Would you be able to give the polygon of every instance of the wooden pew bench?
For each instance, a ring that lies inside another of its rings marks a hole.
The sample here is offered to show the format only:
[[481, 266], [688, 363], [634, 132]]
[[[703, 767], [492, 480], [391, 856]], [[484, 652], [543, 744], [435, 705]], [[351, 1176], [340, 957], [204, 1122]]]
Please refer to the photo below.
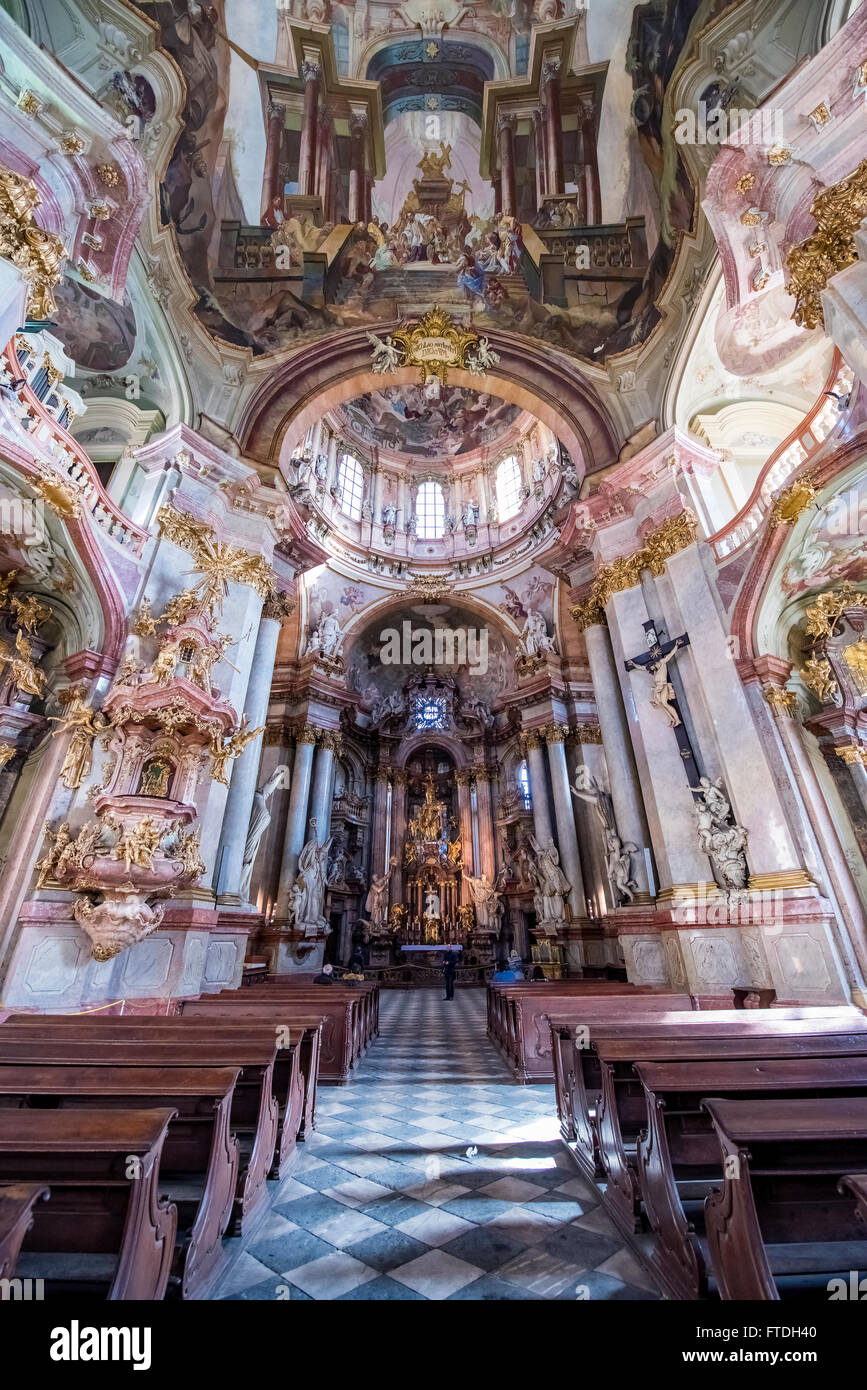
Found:
[[246, 1234], [266, 1211], [268, 1202], [266, 1179], [273, 1166], [278, 1126], [278, 1105], [273, 1086], [273, 1072], [278, 1046], [275, 1037], [237, 1038], [186, 1041], [177, 1036], [151, 1039], [144, 1030], [131, 1031], [120, 1038], [109, 1038], [100, 1023], [100, 1037], [67, 1034], [31, 1039], [5, 1025], [0, 1026], [0, 1065], [49, 1065], [67, 1067], [111, 1065], [139, 1067], [234, 1067], [242, 1070], [232, 1100], [230, 1127], [239, 1140], [239, 1166], [229, 1231], [233, 1235]]
[[[278, 993], [281, 997], [302, 998], [315, 1001], [324, 994], [343, 998], [352, 1002], [354, 1018], [356, 1022], [354, 1060], [358, 1061], [379, 1033], [379, 1006], [380, 990], [377, 981], [366, 980], [350, 984], [336, 980], [332, 985], [318, 985], [307, 982], [286, 983], [285, 977], [269, 977], [266, 983], [269, 998]], [[236, 991], [223, 991], [222, 996]]]
[[223, 1237], [229, 1221], [237, 1183], [238, 1144], [230, 1132], [230, 1112], [239, 1070], [231, 1068], [149, 1068], [105, 1064], [74, 1069], [55, 1066], [0, 1066], [0, 1112], [5, 1113], [25, 1107], [47, 1113], [85, 1109], [173, 1109], [175, 1113], [163, 1146], [159, 1178], [159, 1195], [175, 1205], [178, 1213], [176, 1244], [168, 1291], [185, 1299], [205, 1297], [219, 1269]]
[[21, 1183], [0, 1186], [0, 1279], [9, 1280], [14, 1278], [21, 1245], [34, 1220], [32, 1210], [35, 1204], [49, 1197], [49, 1186], [37, 1183]]
[[245, 1017], [251, 1022], [270, 1022], [276, 1014], [291, 1029], [302, 1025], [295, 1021], [318, 1017], [322, 1019], [318, 1056], [318, 1082], [322, 1084], [345, 1085], [353, 1066], [353, 1036], [356, 1032], [356, 1001], [348, 1001], [332, 996], [328, 987], [322, 987], [315, 997], [283, 996], [264, 987], [255, 991], [236, 991], [181, 1002], [180, 1019], [207, 1019]]
[[564, 1008], [591, 1013], [599, 1006], [617, 1009], [630, 1012], [641, 1004], [645, 1012], [679, 1012], [693, 1010], [697, 1004], [691, 995], [604, 981], [565, 982], [571, 987], [564, 991], [561, 982], [545, 985], [503, 985], [502, 1031], [498, 1036], [501, 1049], [515, 1071], [516, 1079], [525, 1083], [536, 1083], [554, 1080], [554, 1064], [549, 1015]]
[[[243, 1019], [233, 1025], [228, 1020], [213, 1024], [200, 1020], [186, 1020], [178, 1016], [131, 1016], [125, 1017], [95, 1017], [92, 1026], [100, 1031], [92, 1036], [120, 1041], [145, 1033], [149, 1040], [169, 1040], [178, 1036], [183, 1043], [190, 1041], [205, 1043], [217, 1035], [224, 1042], [277, 1040], [278, 1050], [272, 1075], [273, 1093], [278, 1105], [278, 1127], [273, 1161], [268, 1177], [285, 1176], [297, 1160], [296, 1141], [304, 1123], [308, 1082], [301, 1070], [305, 1062], [312, 1068], [313, 1104], [315, 1103], [316, 1020], [309, 1020], [306, 1030], [296, 1023], [290, 1031], [280, 1031], [267, 1020]], [[14, 1028], [16, 1037], [24, 1035], [35, 1041], [46, 1037], [46, 1026], [62, 1036], [91, 1037], [90, 1019], [74, 1015], [46, 1015], [47, 1025], [35, 1027], [31, 1015], [13, 1015], [1, 1026]], [[313, 1040], [305, 1040], [308, 1032]]]
[[867, 1046], [864, 1056], [755, 1058], [736, 1061], [708, 1058], [699, 1062], [637, 1062], [634, 1069], [643, 1087], [649, 1127], [638, 1139], [636, 1161], [644, 1213], [654, 1237], [649, 1259], [657, 1276], [672, 1298], [697, 1299], [708, 1294], [706, 1243], [704, 1236], [704, 1201], [723, 1179], [719, 1147], [708, 1113], [702, 1107], [702, 1097], [763, 1099], [867, 1096]]
[[[580, 1023], [564, 1002], [548, 1017], [552, 1035], [555, 1088], [561, 1136], [571, 1148], [578, 1163], [591, 1178], [601, 1174], [591, 1118], [601, 1091], [601, 1075], [597, 1056], [589, 1045], [589, 1039], [604, 1032], [606, 1037], [668, 1038], [696, 1033], [714, 1033], [723, 1037], [746, 1032], [781, 1031], [783, 1024], [807, 1025], [807, 1031], [829, 1031], [849, 1028], [862, 1031], [867, 1024], [863, 1014], [850, 1006], [792, 1006], [771, 1011], [711, 1010], [679, 1013], [674, 1022], [650, 1016], [637, 1007], [621, 1011], [621, 1017], [605, 1020], [597, 1019], [591, 1024]], [[576, 1027], [584, 1028], [577, 1042]]]
[[867, 1025], [848, 1033], [817, 1032], [809, 1021], [782, 1023], [777, 1027], [788, 1031], [762, 1033], [758, 1027], [747, 1025], [743, 1031], [731, 1023], [722, 1031], [691, 1029], [687, 1038], [670, 1030], [668, 1037], [591, 1037], [590, 1051], [596, 1053], [601, 1077], [600, 1093], [592, 1121], [596, 1156], [602, 1171], [604, 1205], [623, 1233], [629, 1235], [643, 1229], [642, 1206], [637, 1170], [637, 1139], [648, 1123], [644, 1091], [634, 1068], [640, 1062], [707, 1061], [796, 1057], [857, 1056], [867, 1054]]
[[174, 1111], [168, 1109], [44, 1111], [45, 1110], [0, 1110], [0, 1182], [31, 1183], [50, 1186], [50, 1201], [36, 1203], [31, 1209], [33, 1224], [25, 1235], [17, 1268], [18, 1277], [44, 1280], [46, 1297], [72, 1293], [116, 1300], [161, 1300], [165, 1294], [173, 1257], [177, 1220], [176, 1208], [158, 1196], [160, 1156]]
[[710, 1099], [704, 1101], [718, 1139], [722, 1167], [726, 1174], [722, 1188], [705, 1200], [707, 1240], [720, 1297], [725, 1300], [777, 1300], [792, 1292], [803, 1293], [805, 1283], [827, 1300], [829, 1279], [840, 1278], [848, 1285], [851, 1271], [867, 1271], [867, 1240], [856, 1218], [851, 1196], [838, 1188], [842, 1176], [867, 1169], [867, 1097], [804, 1099]]

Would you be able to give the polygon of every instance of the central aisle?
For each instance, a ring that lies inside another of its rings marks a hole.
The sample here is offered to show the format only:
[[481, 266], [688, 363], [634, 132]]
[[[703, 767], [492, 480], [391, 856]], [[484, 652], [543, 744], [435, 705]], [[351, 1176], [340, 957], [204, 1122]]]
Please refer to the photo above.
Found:
[[290, 1299], [624, 1299], [653, 1297], [651, 1282], [624, 1247], [591, 1188], [582, 1180], [559, 1138], [552, 1086], [517, 1086], [486, 1035], [484, 990], [459, 989], [453, 1002], [444, 1002], [438, 990], [381, 992], [381, 1032], [347, 1088], [319, 1088], [316, 1131], [304, 1145], [295, 1174], [276, 1187], [271, 1213], [233, 1267], [219, 1294], [222, 1298]]

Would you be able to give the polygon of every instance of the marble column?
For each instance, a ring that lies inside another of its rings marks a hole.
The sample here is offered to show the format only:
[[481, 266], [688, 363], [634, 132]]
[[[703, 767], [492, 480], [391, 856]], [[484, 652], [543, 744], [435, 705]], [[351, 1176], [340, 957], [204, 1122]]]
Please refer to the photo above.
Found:
[[366, 198], [365, 175], [365, 160], [368, 119], [366, 110], [350, 112], [351, 158], [349, 176], [349, 196], [348, 219], [351, 224], [364, 220]]
[[373, 467], [373, 476], [372, 480], [373, 488], [373, 519], [375, 524], [382, 525], [383, 489], [384, 477], [382, 468], [377, 462]]
[[[480, 871], [473, 858], [473, 834], [470, 791], [473, 775], [470, 770], [462, 769], [455, 773], [458, 799], [458, 815], [462, 852], [462, 860], [467, 872], [474, 876]], [[470, 901], [470, 895], [467, 887], [462, 881], [461, 903]]]
[[848, 768], [857, 795], [866, 814], [867, 812], [867, 764], [864, 759], [867, 755], [867, 751], [863, 745], [850, 742], [849, 744], [836, 746], [832, 757], [839, 758]]
[[317, 114], [318, 129], [315, 186], [315, 192], [320, 197], [323, 216], [323, 220], [328, 220], [325, 216], [332, 159], [332, 117], [327, 108], [323, 107]]
[[392, 874], [390, 903], [400, 903], [405, 900], [403, 855], [406, 830], [406, 797], [407, 775], [405, 769], [395, 769], [392, 778], [391, 814], [392, 818], [391, 845], [391, 857], [396, 858], [398, 862]]
[[585, 919], [588, 915], [585, 890], [576, 830], [564, 745], [568, 730], [566, 725], [552, 724], [545, 727], [544, 734], [547, 745], [559, 850], [562, 869], [571, 886], [569, 903], [574, 919]]
[[501, 197], [501, 210], [503, 215], [515, 216], [516, 207], [514, 144], [514, 136], [516, 121], [514, 114], [500, 112], [498, 116], [498, 142]]
[[309, 815], [308, 819], [316, 819], [317, 842], [321, 845], [328, 839], [330, 832], [334, 762], [335, 753], [339, 753], [341, 745], [340, 735], [333, 731], [324, 731], [319, 737], [314, 763]]
[[795, 702], [780, 680], [765, 687], [765, 698], [772, 711], [791, 777], [798, 791], [804, 812], [816, 838], [822, 870], [834, 895], [845, 930], [840, 932], [831, 924], [836, 946], [850, 991], [861, 1008], [867, 1005], [867, 921], [862, 901], [847, 861], [822, 787], [804, 742], [804, 735], [793, 713]]
[[535, 837], [541, 847], [554, 842], [553, 826], [550, 813], [545, 762], [539, 730], [532, 730], [521, 736], [522, 753], [527, 761], [529, 774]]
[[585, 640], [609, 778], [611, 797], [618, 834], [623, 842], [630, 842], [638, 846], [638, 853], [632, 856], [633, 873], [638, 885], [635, 900], [642, 903], [650, 901], [650, 889], [645, 852], [650, 840], [619, 682], [607, 626], [600, 622], [586, 626], [584, 632]]
[[266, 147], [261, 209], [262, 215], [272, 206], [274, 198], [283, 193], [279, 175], [285, 119], [285, 107], [269, 101], [267, 109]]
[[492, 782], [498, 775], [495, 769], [479, 768], [476, 774], [476, 788], [478, 811], [480, 856], [479, 873], [487, 873], [492, 880], [496, 877], [497, 869], [494, 835]]
[[284, 841], [275, 914], [277, 921], [285, 919], [289, 901], [289, 890], [296, 876], [299, 855], [305, 841], [307, 824], [307, 808], [309, 798], [314, 749], [318, 731], [306, 724], [296, 733], [296, 744], [291, 783], [290, 797]]
[[375, 774], [373, 813], [371, 827], [371, 848], [370, 871], [371, 876], [385, 872], [386, 832], [386, 823], [388, 811], [388, 797], [390, 770], [386, 765], [380, 765]]
[[601, 221], [601, 195], [595, 133], [595, 123], [592, 101], [582, 101], [579, 107], [579, 117], [584, 153], [583, 173], [584, 177], [584, 200], [586, 221], [588, 225], [598, 225]]
[[560, 104], [560, 57], [544, 58], [542, 69], [542, 94], [544, 103], [547, 138], [547, 190], [549, 194], [560, 194], [564, 191], [562, 147], [562, 128]]
[[[262, 743], [260, 737], [247, 745], [233, 766], [223, 822], [217, 859], [218, 869], [216, 892], [221, 903], [236, 905], [241, 904], [240, 887], [244, 853], [261, 759]], [[256, 728], [266, 723], [275, 659], [282, 618], [277, 611], [266, 604], [259, 626], [244, 703], [250, 726]]]
[[612, 594], [605, 609], [644, 802], [662, 892], [685, 884], [694, 892], [696, 884], [713, 883], [710, 861], [700, 848], [696, 829], [693, 798], [673, 729], [663, 712], [650, 704], [650, 677], [643, 669], [634, 671], [625, 669], [625, 660], [646, 649], [646, 635], [642, 624], [650, 619], [641, 587], [635, 587]]
[[313, 195], [316, 166], [316, 152], [318, 128], [318, 110], [321, 74], [321, 69], [318, 63], [306, 60], [301, 63], [301, 72], [305, 85], [299, 160], [298, 178], [299, 194], [308, 196]]
[[398, 512], [398, 526], [405, 531], [408, 518], [407, 509], [407, 475], [401, 472], [398, 476], [398, 498], [397, 502]]
[[544, 120], [544, 113], [541, 107], [535, 107], [532, 113], [534, 144], [536, 186], [536, 204], [537, 212], [541, 207], [543, 198], [547, 191], [546, 172], [546, 136]]

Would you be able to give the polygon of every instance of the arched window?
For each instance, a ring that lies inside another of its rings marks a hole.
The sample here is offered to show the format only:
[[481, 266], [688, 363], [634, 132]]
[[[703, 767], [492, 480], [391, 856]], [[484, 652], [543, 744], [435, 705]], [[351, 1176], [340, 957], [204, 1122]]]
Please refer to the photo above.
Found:
[[360, 520], [361, 516], [364, 487], [364, 477], [363, 470], [358, 460], [350, 454], [343, 453], [339, 461], [337, 485], [341, 511], [354, 520]]
[[513, 454], [503, 459], [496, 470], [496, 489], [499, 520], [504, 521], [515, 515], [519, 511], [521, 502], [522, 476], [517, 457]]
[[441, 538], [444, 532], [445, 520], [445, 509], [443, 493], [440, 484], [432, 481], [425, 481], [419, 486], [416, 502], [417, 536], [421, 539], [434, 539]]
[[518, 768], [517, 775], [518, 791], [523, 801], [523, 809], [531, 809], [531, 799], [530, 784], [528, 768], [526, 761], [522, 761]]

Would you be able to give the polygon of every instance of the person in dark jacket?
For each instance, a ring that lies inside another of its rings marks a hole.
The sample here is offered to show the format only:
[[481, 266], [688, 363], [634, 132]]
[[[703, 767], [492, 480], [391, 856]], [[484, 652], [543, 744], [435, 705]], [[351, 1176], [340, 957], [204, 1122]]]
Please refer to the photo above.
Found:
[[452, 1000], [454, 997], [454, 991], [457, 961], [455, 953], [449, 950], [445, 955], [443, 962], [442, 970], [445, 991], [444, 1000]]

